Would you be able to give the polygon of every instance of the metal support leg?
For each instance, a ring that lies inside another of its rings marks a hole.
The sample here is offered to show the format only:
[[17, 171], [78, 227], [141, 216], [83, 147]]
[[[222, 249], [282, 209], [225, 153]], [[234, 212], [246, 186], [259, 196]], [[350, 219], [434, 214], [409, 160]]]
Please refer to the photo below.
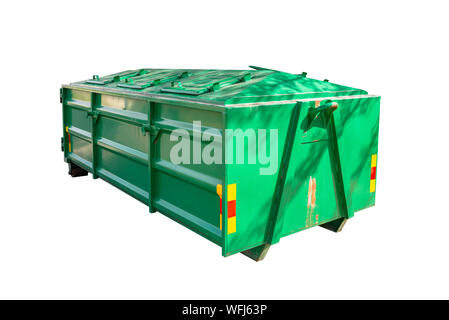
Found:
[[320, 226], [328, 230], [335, 232], [340, 232], [343, 228], [345, 224], [348, 219], [346, 218], [340, 218], [338, 219], [337, 219], [321, 225]]
[[260, 261], [264, 259], [270, 247], [270, 244], [264, 244], [257, 247], [252, 248], [242, 252], [241, 253], [252, 259], [256, 261]]
[[68, 173], [73, 177], [87, 176], [89, 172], [80, 167], [72, 163], [69, 163], [69, 169]]

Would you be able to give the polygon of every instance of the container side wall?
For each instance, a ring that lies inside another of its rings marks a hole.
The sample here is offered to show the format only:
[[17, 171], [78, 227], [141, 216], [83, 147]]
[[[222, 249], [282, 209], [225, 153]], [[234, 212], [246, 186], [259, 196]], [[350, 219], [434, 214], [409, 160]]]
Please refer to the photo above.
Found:
[[147, 205], [149, 202], [149, 190], [148, 155], [148, 138], [141, 130], [142, 124], [148, 122], [148, 115], [149, 103], [148, 101], [102, 94], [98, 94], [98, 103], [95, 109], [98, 113], [98, 117], [96, 121], [96, 148], [97, 166], [96, 171], [99, 176], [129, 193]]
[[[65, 88], [63, 96], [64, 142], [66, 160], [80, 166], [139, 200], [150, 206], [150, 210], [157, 210], [221, 246], [220, 215], [220, 202], [216, 191], [217, 185], [222, 183], [224, 175], [224, 166], [221, 162], [205, 165], [202, 158], [203, 151], [213, 141], [218, 149], [222, 149], [221, 137], [223, 126], [223, 114], [218, 111], [211, 111], [193, 107], [187, 108], [175, 105], [151, 102], [150, 100]], [[187, 133], [188, 152], [187, 162], [177, 163], [172, 161], [171, 152], [173, 147], [179, 143], [180, 139], [171, 139], [170, 135], [178, 129]], [[193, 150], [195, 143], [200, 148], [199, 163], [194, 163], [194, 154]], [[194, 133], [193, 121], [198, 121], [199, 129]]]

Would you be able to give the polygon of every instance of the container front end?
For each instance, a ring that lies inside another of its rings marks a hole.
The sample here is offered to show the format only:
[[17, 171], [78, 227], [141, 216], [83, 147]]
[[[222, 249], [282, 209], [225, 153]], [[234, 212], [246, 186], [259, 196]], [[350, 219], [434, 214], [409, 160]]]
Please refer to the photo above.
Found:
[[[380, 97], [367, 96], [341, 97], [302, 101], [279, 105], [266, 105], [229, 108], [227, 115], [227, 128], [234, 130], [234, 134], [228, 137], [226, 147], [234, 149], [226, 166], [226, 181], [233, 186], [232, 199], [236, 202], [227, 208], [236, 219], [232, 223], [233, 233], [228, 233], [223, 250], [224, 255], [242, 252], [257, 260], [261, 260], [271, 244], [277, 243], [281, 237], [315, 226], [320, 225], [334, 231], [340, 231], [347, 219], [351, 218], [355, 212], [374, 205], [377, 161], [378, 131]], [[247, 152], [244, 159], [238, 157], [243, 142]]]

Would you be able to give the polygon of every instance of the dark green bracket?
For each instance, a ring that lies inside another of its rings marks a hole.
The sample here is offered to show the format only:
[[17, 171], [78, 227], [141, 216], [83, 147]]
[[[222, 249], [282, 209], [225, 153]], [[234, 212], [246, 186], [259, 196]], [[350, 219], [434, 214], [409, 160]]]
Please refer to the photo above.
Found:
[[[327, 127], [328, 137], [328, 147], [331, 165], [332, 175], [334, 181], [334, 185], [337, 203], [340, 215], [340, 217], [335, 220], [323, 225], [324, 228], [337, 232], [341, 231], [347, 219], [351, 218], [352, 216], [348, 209], [343, 179], [342, 170], [338, 145], [338, 140], [336, 132], [335, 120], [332, 112], [329, 113], [329, 118]], [[327, 101], [325, 105], [332, 104], [337, 108], [339, 104]]]
[[165, 83], [183, 79], [188, 77], [192, 74], [186, 71], [184, 72], [173, 75], [161, 78], [150, 80], [142, 84], [135, 84], [133, 79], [129, 78], [125, 80], [125, 83], [121, 83], [116, 86], [120, 87], [140, 90], [146, 88], [160, 85]]
[[154, 134], [153, 132], [152, 143], [155, 144], [156, 144], [156, 143], [158, 140], [162, 131], [160, 128], [156, 128]]
[[[256, 70], [265, 71], [272, 71], [276, 72], [289, 73], [287, 72], [286, 72], [278, 70], [272, 69], [256, 66], [251, 65], [248, 67]], [[307, 72], [302, 72], [302, 73], [298, 75], [305, 78], [307, 76]]]
[[335, 121], [333, 113], [338, 107], [337, 103], [327, 100], [316, 108], [310, 108], [306, 120], [305, 128], [307, 130], [314, 126], [315, 120], [319, 117], [321, 118], [323, 126], [321, 127], [327, 130], [328, 139], [327, 139], [329, 155], [330, 156], [331, 168], [335, 191], [337, 204], [340, 215], [340, 217], [327, 223], [319, 225], [324, 228], [336, 232], [340, 232], [344, 226], [347, 220], [351, 217], [349, 213], [345, 193], [340, 159], [335, 125]]
[[99, 76], [94, 74], [91, 80], [87, 80], [86, 83], [90, 84], [103, 85], [123, 81], [128, 79], [134, 77], [140, 76], [145, 74], [148, 73], [148, 70], [142, 69], [137, 71], [133, 71], [117, 75], [111, 78], [108, 78], [101, 80]]
[[277, 72], [286, 73], [288, 72], [273, 69], [262, 67], [250, 65], [248, 67], [255, 70], [264, 71], [270, 71]]
[[150, 125], [146, 124], [148, 125], [143, 125], [141, 128], [143, 135], [146, 136], [147, 132], [152, 136], [152, 143], [156, 143], [161, 133], [161, 128], [157, 127], [154, 125]]
[[278, 242], [280, 238], [279, 232], [276, 232], [276, 227], [278, 223], [280, 205], [284, 188], [293, 147], [297, 130], [302, 104], [297, 102], [292, 111], [291, 115], [282, 157], [274, 193], [270, 210], [269, 219], [265, 233], [264, 244], [260, 246], [241, 252], [254, 260], [259, 261], [263, 259], [268, 251], [269, 247], [273, 244]]
[[183, 87], [182, 81], [174, 81], [171, 83], [171, 87], [163, 88], [162, 87], [161, 92], [171, 93], [192, 95], [196, 96], [207, 93], [211, 92], [215, 92], [223, 88], [234, 84], [248, 81], [252, 79], [251, 73], [247, 73], [235, 77], [231, 77], [220, 81], [215, 82], [204, 87], [200, 89], [191, 89]]
[[91, 97], [91, 108], [87, 113], [87, 117], [91, 117], [92, 119], [92, 127], [91, 131], [92, 145], [92, 175], [94, 179], [98, 179], [97, 172], [97, 157], [98, 159], [97, 152], [97, 143], [96, 139], [97, 133], [96, 125], [99, 118], [99, 113], [95, 110], [98, 103], [99, 98], [98, 94], [92, 92]]
[[277, 70], [276, 70], [262, 67], [250, 65], [249, 68], [251, 68], [255, 70], [266, 71], [271, 71], [282, 72]]
[[92, 117], [92, 118], [94, 122], [94, 124], [98, 121], [99, 115], [98, 111], [88, 111], [87, 113], [87, 117]]
[[329, 101], [326, 102], [326, 103], [315, 108], [310, 108], [307, 115], [305, 124], [304, 131], [307, 131], [312, 127], [315, 120], [320, 117], [323, 121], [324, 128], [327, 128], [331, 118], [331, 114], [337, 109], [338, 105]]
[[[156, 129], [154, 125], [149, 125], [153, 122], [155, 103], [148, 101], [148, 123], [150, 124], [142, 126], [142, 131], [145, 137], [147, 132], [149, 132], [148, 143], [148, 168], [149, 188], [148, 201], [149, 213], [155, 213], [156, 211], [153, 204], [154, 186], [154, 171], [153, 169], [154, 165], [154, 161], [155, 145], [156, 139], [160, 134], [160, 129], [158, 128]], [[152, 134], [152, 130], [153, 131], [153, 137]]]

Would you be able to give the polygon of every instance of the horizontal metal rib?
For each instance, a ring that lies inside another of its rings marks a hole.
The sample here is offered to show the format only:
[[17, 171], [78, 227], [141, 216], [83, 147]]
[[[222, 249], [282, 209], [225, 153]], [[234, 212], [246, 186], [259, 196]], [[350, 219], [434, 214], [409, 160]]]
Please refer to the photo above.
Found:
[[76, 109], [84, 110], [89, 109], [91, 108], [91, 104], [89, 101], [75, 100], [69, 100], [65, 102], [65, 104]]
[[92, 142], [92, 134], [89, 132], [79, 128], [72, 126], [68, 128], [68, 131], [70, 134], [83, 140], [90, 143]]
[[[209, 127], [202, 125], [200, 130], [194, 130], [193, 126], [191, 123], [166, 119], [158, 120], [153, 123], [158, 128], [162, 130], [169, 131], [173, 131], [179, 129], [183, 129], [189, 132], [191, 136], [194, 132], [197, 133], [203, 134], [207, 130], [211, 130], [207, 133], [215, 139], [217, 138], [221, 138], [223, 130], [217, 128]], [[214, 133], [214, 131], [217, 132], [218, 133]]]
[[211, 176], [177, 165], [165, 160], [159, 160], [154, 163], [154, 168], [170, 175], [178, 179], [180, 179], [197, 186], [207, 191], [215, 193], [217, 184], [221, 184], [221, 180]]
[[101, 138], [96, 141], [98, 146], [102, 147], [111, 151], [132, 159], [145, 165], [149, 164], [148, 163], [148, 155], [145, 153], [135, 149], [126, 146], [116, 142], [110, 140], [105, 138]]
[[221, 230], [217, 227], [180, 208], [164, 200], [160, 199], [156, 199], [153, 203], [155, 208], [163, 214], [184, 225], [186, 225], [192, 230], [201, 235], [205, 237], [216, 244], [221, 245]]
[[95, 109], [100, 114], [98, 115], [103, 116], [127, 122], [131, 124], [139, 125], [146, 124], [148, 121], [148, 116], [145, 114], [137, 112], [131, 111], [127, 111], [119, 110], [102, 106]]
[[148, 192], [134, 185], [105, 169], [102, 168], [97, 170], [98, 176], [118, 188], [123, 190], [131, 195], [140, 201], [146, 204], [148, 203], [149, 196]]

